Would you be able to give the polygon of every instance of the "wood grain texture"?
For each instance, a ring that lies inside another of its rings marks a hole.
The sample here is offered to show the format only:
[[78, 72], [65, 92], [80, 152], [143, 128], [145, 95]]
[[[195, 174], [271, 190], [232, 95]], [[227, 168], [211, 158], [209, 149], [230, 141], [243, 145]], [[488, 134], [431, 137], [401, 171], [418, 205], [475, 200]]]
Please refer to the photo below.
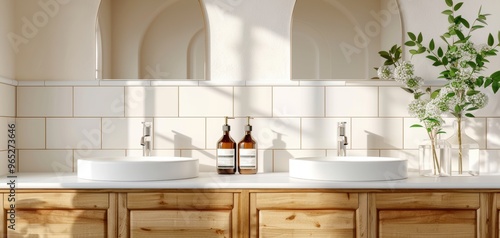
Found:
[[376, 198], [375, 194], [368, 193], [367, 198], [367, 203], [368, 209], [367, 207], [368, 225], [367, 223], [368, 229], [368, 236], [366, 236], [370, 238], [374, 237], [377, 237], [378, 231], [378, 213], [376, 205]]
[[[1, 221], [0, 228], [0, 236], [2, 237], [6, 237], [7, 233], [6, 227], [7, 223], [6, 218], [6, 210], [2, 209], [0, 209], [0, 223]], [[3, 202], [4, 198], [3, 194], [0, 194], [1, 195], [3, 195], [0, 198], [0, 203], [1, 201], [3, 205], [5, 203]], [[8, 200], [7, 201], [8, 203]]]
[[492, 225], [496, 219], [495, 217], [495, 213], [492, 209], [494, 202], [494, 194], [486, 193], [480, 193], [480, 207], [477, 211], [478, 221], [477, 237], [494, 237], [495, 232]]
[[258, 231], [259, 221], [257, 205], [256, 198], [256, 193], [251, 193], [249, 194], [250, 204], [250, 209], [249, 213], [250, 213], [249, 219], [250, 227], [249, 226], [250, 232], [250, 238], [254, 238], [258, 237]]
[[418, 193], [375, 193], [376, 205], [377, 209], [394, 209], [398, 208], [405, 209], [415, 209], [424, 208], [428, 209], [432, 208], [441, 209], [478, 209], [480, 205], [480, 200], [479, 193], [444, 193], [440, 192], [426, 193]]
[[451, 237], [455, 238], [466, 237], [476, 237], [478, 228], [477, 225], [476, 211], [472, 210], [411, 210], [407, 211], [401, 210], [384, 210], [379, 212], [379, 232], [378, 237], [382, 238], [419, 237]]
[[8, 237], [58, 237], [106, 237], [106, 210], [16, 210], [16, 229], [15, 231], [8, 229]]
[[284, 237], [288, 236], [297, 237], [308, 234], [313, 235], [312, 237], [316, 237], [321, 234], [329, 234], [333, 237], [355, 237], [355, 232], [356, 228], [355, 221], [355, 211], [351, 210], [263, 210], [259, 212], [259, 231], [260, 237], [276, 237], [278, 234]]
[[248, 232], [249, 222], [248, 218], [249, 216], [248, 210], [249, 208], [249, 202], [248, 193], [244, 193], [240, 194], [235, 192], [234, 197], [234, 207], [231, 212], [232, 226], [232, 237], [248, 237], [249, 231]]
[[368, 194], [366, 193], [360, 193], [358, 196], [358, 209], [356, 209], [356, 215], [355, 213], [356, 221], [356, 238], [367, 238], [369, 233], [368, 232], [368, 218], [369, 220], [368, 213]]
[[128, 193], [127, 198], [127, 206], [129, 210], [136, 209], [193, 209], [191, 210], [200, 209], [233, 209], [233, 193], [212, 193], [206, 192], [208, 193]]
[[231, 237], [231, 211], [171, 211], [167, 210], [159, 211], [137, 211], [135, 210], [130, 212], [130, 226], [131, 238], [138, 237]]
[[129, 236], [129, 212], [127, 208], [127, 193], [118, 193], [117, 196], [118, 201], [117, 202], [117, 221], [118, 225], [117, 229], [118, 235], [117, 237], [122, 238], [128, 238]]
[[496, 193], [495, 196], [495, 205], [497, 206], [494, 206], [498, 209], [500, 209], [500, 193]]
[[492, 233], [494, 238], [495, 237], [500, 238], [500, 193], [495, 193], [494, 196], [493, 204], [491, 205], [493, 209], [492, 210], [493, 218], [491, 223], [491, 227], [493, 231]]
[[296, 208], [307, 209], [334, 209], [338, 208], [345, 209], [357, 209], [359, 205], [358, 202], [358, 193], [256, 193], [256, 208], [260, 210], [263, 209], [272, 209], [278, 207], [282, 209], [292, 209]]
[[[108, 193], [16, 193], [16, 208], [19, 209], [107, 209], [109, 205], [108, 202]], [[9, 204], [6, 198], [7, 194], [4, 194], [4, 209], [8, 208]]]
[[118, 210], [117, 203], [117, 194], [115, 193], [110, 193], [109, 196], [109, 207], [107, 210], [107, 233], [108, 237], [117, 237], [118, 235], [117, 231], [118, 225], [117, 223], [118, 219], [118, 214], [117, 208]]

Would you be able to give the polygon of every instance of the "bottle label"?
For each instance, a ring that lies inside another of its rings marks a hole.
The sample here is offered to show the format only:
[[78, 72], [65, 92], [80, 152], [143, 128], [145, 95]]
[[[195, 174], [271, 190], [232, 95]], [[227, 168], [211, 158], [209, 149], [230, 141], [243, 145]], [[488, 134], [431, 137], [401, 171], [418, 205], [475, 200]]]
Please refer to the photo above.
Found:
[[235, 150], [233, 149], [217, 149], [217, 168], [222, 169], [234, 169], [235, 167]]
[[257, 165], [257, 150], [255, 149], [240, 149], [239, 152], [239, 159], [240, 157], [239, 165], [241, 168], [248, 169], [256, 169]]

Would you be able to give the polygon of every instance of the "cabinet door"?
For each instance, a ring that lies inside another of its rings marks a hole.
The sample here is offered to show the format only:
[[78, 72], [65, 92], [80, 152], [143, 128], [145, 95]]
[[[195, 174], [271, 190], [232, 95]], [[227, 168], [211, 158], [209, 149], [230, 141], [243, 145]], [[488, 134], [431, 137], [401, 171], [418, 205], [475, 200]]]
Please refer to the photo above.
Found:
[[410, 237], [452, 237], [456, 238], [465, 237], [481, 237], [481, 229], [487, 229], [487, 217], [482, 214], [488, 212], [480, 209], [480, 193], [445, 193], [423, 192], [421, 193], [376, 193], [370, 195], [370, 216], [372, 220], [370, 228], [372, 232], [371, 237], [389, 238]]
[[[127, 217], [121, 220], [127, 220], [130, 228], [126, 231], [132, 237], [241, 237], [238, 224], [239, 194], [235, 193], [128, 193], [126, 199], [127, 209], [125, 214], [119, 215]], [[126, 237], [128, 234], [119, 234]]]
[[313, 192], [311, 193], [251, 193], [250, 196], [250, 237], [362, 237], [366, 237], [366, 207], [367, 203], [366, 194], [350, 193], [341, 193]]
[[[106, 193], [17, 193], [15, 202], [14, 203], [8, 202], [8, 198], [4, 196], [4, 213], [8, 214], [7, 219], [14, 213], [15, 221], [6, 220], [6, 225], [7, 237], [28, 237], [32, 236], [43, 237], [108, 237], [114, 237], [114, 232], [108, 233], [107, 229], [111, 230], [115, 229], [109, 226], [112, 222], [108, 223], [109, 211], [109, 195]], [[13, 204], [15, 204], [15, 212], [9, 207]], [[14, 225], [15, 230], [8, 227]]]
[[[494, 225], [496, 234], [497, 237], [500, 238], [500, 193], [497, 193], [496, 195], [495, 193], [494, 211], [495, 211], [496, 221]], [[495, 219], [494, 220], [495, 222]]]

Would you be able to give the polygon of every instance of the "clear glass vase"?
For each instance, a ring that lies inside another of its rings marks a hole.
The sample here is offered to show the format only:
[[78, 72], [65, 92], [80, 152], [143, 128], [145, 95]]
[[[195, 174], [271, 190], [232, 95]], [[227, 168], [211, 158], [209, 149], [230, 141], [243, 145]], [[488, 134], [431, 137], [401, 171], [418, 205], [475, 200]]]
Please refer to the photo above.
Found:
[[424, 140], [422, 144], [419, 145], [419, 172], [421, 176], [431, 176], [435, 177], [442, 176], [451, 176], [451, 156], [450, 158], [451, 147], [449, 143], [445, 140], [439, 139], [429, 140]]
[[454, 123], [454, 134], [446, 140], [451, 146], [452, 170], [452, 176], [478, 176], [480, 172], [480, 157], [479, 144], [465, 133], [465, 123], [463, 119], [457, 118]]

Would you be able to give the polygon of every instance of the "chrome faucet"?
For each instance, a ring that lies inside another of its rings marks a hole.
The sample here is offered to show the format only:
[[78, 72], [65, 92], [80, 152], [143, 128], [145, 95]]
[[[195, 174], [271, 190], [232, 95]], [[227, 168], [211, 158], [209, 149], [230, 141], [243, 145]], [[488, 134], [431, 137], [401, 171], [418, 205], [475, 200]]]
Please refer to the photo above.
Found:
[[151, 122], [142, 122], [143, 126], [143, 135], [141, 138], [141, 145], [143, 148], [143, 156], [151, 156], [151, 141]]
[[345, 157], [346, 155], [346, 145], [348, 145], [347, 138], [347, 137], [345, 134], [345, 128], [346, 122], [340, 122], [338, 123], [337, 132], [337, 156], [341, 157]]

